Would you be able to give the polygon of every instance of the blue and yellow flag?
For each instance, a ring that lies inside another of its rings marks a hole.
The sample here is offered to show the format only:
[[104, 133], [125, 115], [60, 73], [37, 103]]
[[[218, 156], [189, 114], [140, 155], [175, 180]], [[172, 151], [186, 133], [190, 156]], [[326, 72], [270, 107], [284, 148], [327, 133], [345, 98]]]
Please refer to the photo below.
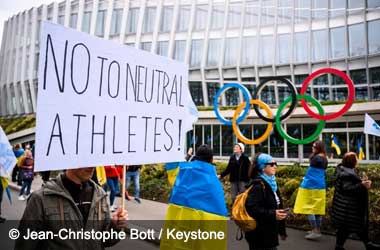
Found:
[[357, 152], [356, 152], [358, 156], [358, 159], [361, 160], [365, 159], [365, 156], [363, 147], [362, 142], [362, 138], [360, 138], [357, 143]]
[[336, 139], [335, 135], [332, 135], [331, 138], [331, 147], [335, 149], [338, 156], [342, 155], [341, 154], [341, 151], [339, 142], [337, 138]]
[[[181, 162], [178, 168], [173, 167], [171, 170], [178, 169], [178, 173], [172, 190], [165, 222], [160, 244], [160, 250], [180, 250], [195, 249], [199, 250], [214, 249], [223, 250], [227, 249], [227, 211], [223, 188], [219, 180], [214, 166], [208, 163], [196, 160], [191, 162]], [[170, 232], [174, 231], [177, 231], [190, 233], [195, 236], [187, 240], [174, 239], [170, 238]], [[221, 232], [225, 235], [223, 239], [213, 239], [203, 240], [198, 237], [203, 232], [209, 233], [216, 232]]]
[[325, 169], [317, 168], [310, 165], [298, 190], [294, 208], [294, 213], [299, 214], [308, 214], [323, 215], [325, 214], [326, 194]]
[[177, 162], [173, 162], [171, 163], [167, 163], [165, 164], [165, 168], [168, 178], [169, 185], [172, 187], [173, 186], [179, 171], [179, 165], [182, 163]]

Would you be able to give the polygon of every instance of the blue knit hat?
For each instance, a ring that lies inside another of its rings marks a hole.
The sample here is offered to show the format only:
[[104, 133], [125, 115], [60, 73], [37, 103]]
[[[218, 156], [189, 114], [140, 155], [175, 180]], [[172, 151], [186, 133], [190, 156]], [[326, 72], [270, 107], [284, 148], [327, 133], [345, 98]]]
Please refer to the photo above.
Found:
[[262, 171], [265, 167], [266, 164], [271, 162], [273, 159], [273, 157], [267, 154], [263, 153], [261, 153], [258, 157], [256, 161], [257, 165], [259, 171]]

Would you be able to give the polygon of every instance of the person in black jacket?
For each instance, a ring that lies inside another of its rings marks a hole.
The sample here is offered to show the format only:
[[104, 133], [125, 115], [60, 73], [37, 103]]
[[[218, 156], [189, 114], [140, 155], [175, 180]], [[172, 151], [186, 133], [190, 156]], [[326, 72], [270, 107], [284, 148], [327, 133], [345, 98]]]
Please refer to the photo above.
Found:
[[255, 230], [246, 232], [245, 237], [249, 245], [249, 250], [276, 250], [279, 243], [278, 236], [279, 234], [284, 241], [287, 237], [284, 219], [287, 217], [287, 213], [283, 209], [283, 205], [281, 197], [275, 178], [277, 164], [270, 155], [262, 153], [257, 155], [252, 162], [253, 167], [256, 173], [252, 182], [252, 187], [249, 191], [245, 206], [249, 215], [256, 220], [257, 226]]
[[335, 184], [335, 188], [333, 200], [332, 221], [337, 229], [336, 250], [344, 250], [343, 246], [346, 240], [351, 233], [356, 233], [366, 246], [366, 249], [380, 249], [380, 247], [374, 244], [369, 242], [368, 233], [368, 206], [369, 202], [368, 195], [368, 190], [371, 186], [371, 181], [366, 178], [361, 178], [354, 170], [358, 163], [357, 155], [353, 152], [350, 152], [345, 154], [342, 160], [342, 163], [337, 166], [335, 174], [336, 175]]
[[248, 172], [250, 166], [250, 162], [248, 157], [244, 153], [244, 144], [240, 143], [235, 144], [233, 149], [234, 153], [230, 158], [227, 167], [220, 175], [220, 179], [223, 179], [226, 175], [230, 175], [229, 180], [231, 184], [231, 199], [233, 205], [235, 200], [238, 194], [243, 192], [247, 189], [245, 188], [249, 181]]

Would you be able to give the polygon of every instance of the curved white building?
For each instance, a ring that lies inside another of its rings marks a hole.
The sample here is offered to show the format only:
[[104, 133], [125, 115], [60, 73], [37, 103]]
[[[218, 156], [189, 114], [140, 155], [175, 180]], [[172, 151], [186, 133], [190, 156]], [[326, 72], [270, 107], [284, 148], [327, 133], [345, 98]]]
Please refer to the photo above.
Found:
[[[213, 98], [217, 90], [225, 83], [236, 82], [245, 85], [252, 93], [258, 83], [272, 76], [283, 76], [295, 83], [299, 91], [303, 81], [311, 72], [324, 67], [333, 67], [346, 72], [355, 82], [356, 102], [344, 116], [327, 123], [320, 138], [326, 142], [329, 154], [333, 152], [329, 146], [332, 133], [338, 138], [343, 152], [357, 150], [358, 141], [362, 141], [367, 161], [378, 160], [380, 156], [380, 138], [363, 134], [364, 113], [368, 113], [379, 121], [380, 117], [380, 0], [200, 0], [194, 1], [178, 0], [68, 0], [31, 9], [15, 15], [5, 22], [0, 58], [0, 116], [5, 117], [32, 113], [36, 111], [38, 53], [39, 49], [39, 29], [41, 20], [47, 20], [91, 34], [185, 62], [189, 64], [189, 86], [195, 102], [198, 106], [212, 106]], [[217, 157], [231, 154], [233, 144], [236, 140], [231, 128], [220, 124], [216, 119], [213, 111], [203, 111], [195, 128], [188, 136], [188, 146], [195, 146], [205, 143], [211, 144]], [[332, 75], [323, 75], [314, 80], [309, 89], [311, 95], [321, 101], [345, 101], [347, 97], [347, 87], [341, 79]], [[261, 149], [281, 159], [294, 160], [307, 157], [311, 150], [311, 145], [298, 146], [285, 142], [275, 130], [265, 143], [261, 143]], [[317, 121], [306, 116], [300, 107], [285, 124], [286, 131], [295, 137], [304, 137], [313, 132]], [[268, 104], [278, 105], [288, 93], [284, 85], [273, 83], [262, 91], [261, 98]], [[248, 137], [258, 137], [267, 124], [253, 116], [241, 123], [241, 130]], [[221, 105], [230, 106], [238, 104], [242, 99], [242, 94], [237, 90], [228, 90], [221, 98]], [[341, 105], [324, 105], [325, 111], [340, 109]], [[249, 154], [257, 151], [257, 147], [247, 146]]]

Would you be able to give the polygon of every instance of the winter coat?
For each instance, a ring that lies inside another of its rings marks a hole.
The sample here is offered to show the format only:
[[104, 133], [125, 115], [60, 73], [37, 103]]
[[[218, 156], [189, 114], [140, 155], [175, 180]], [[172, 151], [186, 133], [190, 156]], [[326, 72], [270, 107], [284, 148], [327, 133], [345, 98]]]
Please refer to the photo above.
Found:
[[[92, 200], [88, 214], [88, 220], [84, 222], [83, 216], [69, 192], [64, 186], [62, 173], [57, 179], [53, 179], [49, 181], [40, 189], [32, 193], [30, 198], [27, 203], [19, 228], [21, 235], [26, 235], [27, 227], [32, 231], [51, 231], [57, 234], [61, 228], [71, 229], [73, 231], [91, 231], [93, 228], [96, 232], [101, 231], [110, 231], [112, 226], [110, 215], [110, 209], [107, 200], [107, 196], [104, 190], [90, 180], [90, 184], [93, 188]], [[20, 236], [15, 245], [15, 250], [36, 250], [59, 249], [82, 250], [100, 250], [117, 243], [117, 240], [107, 240], [103, 243], [98, 240], [88, 240], [83, 239], [73, 240], [61, 240], [57, 237], [46, 240], [26, 240]]]
[[229, 181], [231, 182], [235, 182], [242, 181], [247, 182], [249, 181], [248, 172], [250, 166], [250, 162], [248, 157], [244, 154], [242, 154], [239, 159], [240, 160], [237, 160], [235, 155], [232, 155], [229, 160], [227, 167], [221, 174], [222, 178], [229, 174], [230, 176]]
[[340, 164], [337, 166], [335, 174], [336, 175], [334, 196], [333, 198], [332, 221], [336, 228], [348, 230], [348, 232], [357, 233], [363, 232], [368, 226], [368, 206], [369, 202], [368, 197], [368, 191], [366, 187], [362, 185], [362, 181], [354, 169], [347, 168]]
[[257, 177], [253, 182], [253, 186], [249, 192], [248, 195], [245, 206], [249, 215], [256, 220], [257, 226], [255, 230], [246, 232], [245, 237], [251, 249], [262, 248], [271, 248], [279, 246], [278, 235], [286, 236], [285, 221], [276, 221], [276, 209], [282, 209], [283, 205], [280, 193], [278, 188], [276, 193], [280, 200], [280, 204], [277, 206], [275, 195], [270, 186], [264, 179]]
[[105, 166], [104, 168], [106, 173], [106, 177], [109, 178], [113, 178], [117, 177], [122, 178], [122, 166]]

